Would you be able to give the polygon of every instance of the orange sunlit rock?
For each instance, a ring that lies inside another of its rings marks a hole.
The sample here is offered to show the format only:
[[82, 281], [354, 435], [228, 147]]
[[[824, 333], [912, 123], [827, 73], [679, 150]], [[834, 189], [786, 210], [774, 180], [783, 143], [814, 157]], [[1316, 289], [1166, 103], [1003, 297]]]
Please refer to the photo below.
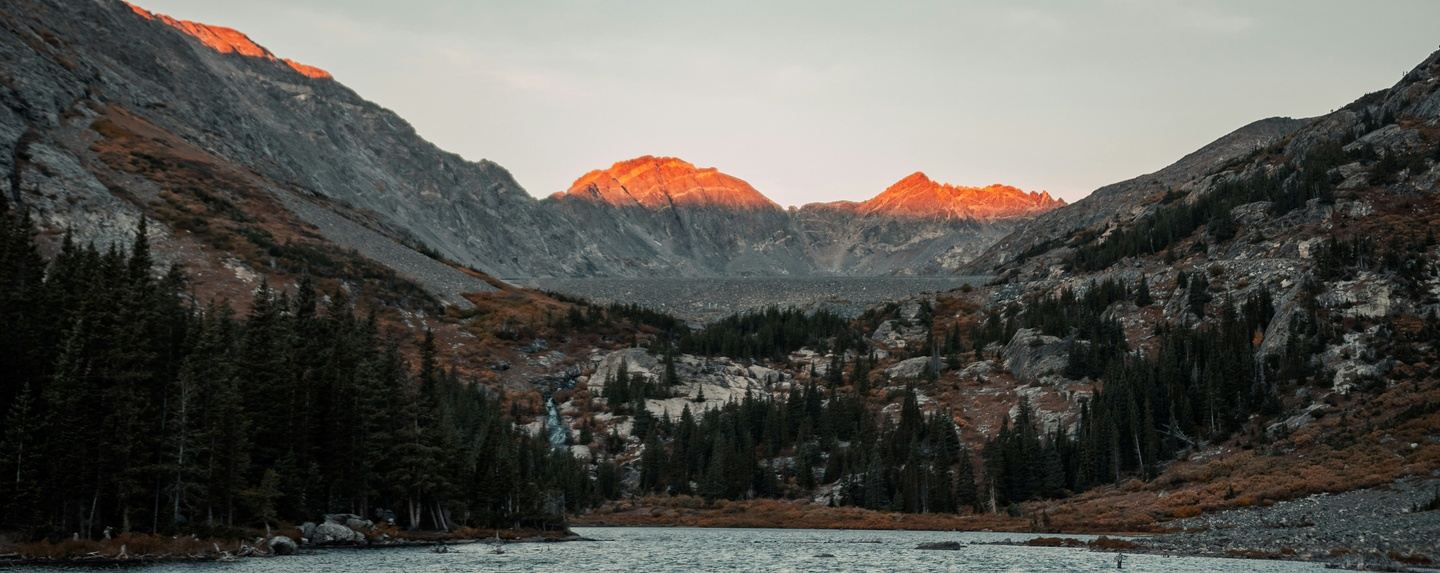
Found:
[[330, 73], [320, 68], [304, 64], [294, 60], [288, 59], [281, 60], [297, 72], [310, 78], [327, 79], [332, 77]]
[[656, 157], [648, 155], [616, 163], [607, 169], [591, 171], [575, 181], [567, 192], [557, 193], [556, 197], [569, 196], [621, 206], [639, 206], [653, 209], [673, 205], [702, 206], [721, 206], [740, 209], [779, 209], [779, 206], [741, 179], [720, 172], [715, 168], [699, 168], [681, 159], [669, 157]]
[[875, 197], [860, 203], [846, 202], [832, 203], [834, 207], [850, 209], [861, 215], [880, 214], [895, 216], [936, 218], [1001, 219], [1034, 215], [1063, 206], [1066, 202], [1052, 197], [1046, 192], [1027, 192], [1009, 185], [995, 184], [983, 187], [958, 186], [936, 182], [921, 172], [916, 172], [900, 180]]
[[281, 59], [265, 48], [255, 43], [245, 34], [234, 29], [222, 26], [216, 26], [185, 20], [179, 20], [163, 14], [154, 13], [126, 1], [127, 6], [136, 14], [148, 20], [157, 20], [194, 38], [206, 46], [222, 54], [234, 54], [284, 63], [294, 71], [310, 78], [330, 78], [331, 74], [321, 69], [288, 59]]

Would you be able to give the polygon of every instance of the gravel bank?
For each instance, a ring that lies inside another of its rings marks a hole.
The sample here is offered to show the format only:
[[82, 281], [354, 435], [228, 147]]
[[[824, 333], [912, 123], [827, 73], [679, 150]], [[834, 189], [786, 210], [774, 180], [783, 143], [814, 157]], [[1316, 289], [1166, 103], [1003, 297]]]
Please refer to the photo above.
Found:
[[1413, 511], [1434, 499], [1440, 489], [1440, 477], [1402, 479], [1388, 487], [1364, 489], [1336, 494], [1323, 494], [1277, 503], [1269, 507], [1231, 510], [1175, 521], [1168, 524], [1184, 530], [1179, 533], [1135, 540], [1155, 551], [1218, 556], [1250, 556], [1323, 561], [1349, 568], [1376, 570], [1400, 570], [1416, 566], [1435, 567], [1434, 563], [1440, 560], [1440, 510]]

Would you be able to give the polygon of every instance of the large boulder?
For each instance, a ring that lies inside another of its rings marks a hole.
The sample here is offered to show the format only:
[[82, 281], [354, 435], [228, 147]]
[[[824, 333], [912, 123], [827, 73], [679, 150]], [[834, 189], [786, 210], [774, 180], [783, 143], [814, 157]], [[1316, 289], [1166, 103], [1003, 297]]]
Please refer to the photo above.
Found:
[[[929, 357], [915, 357], [898, 362], [885, 370], [886, 374], [889, 379], [918, 379], [924, 377], [932, 359]], [[937, 373], [944, 368], [944, 363], [936, 360], [936, 365]]]
[[906, 323], [901, 323], [894, 320], [886, 320], [881, 323], [871, 335], [871, 340], [893, 349], [898, 348], [905, 348], [910, 345], [923, 343], [927, 331], [924, 327]]
[[364, 535], [342, 524], [326, 520], [327, 521], [316, 526], [310, 541], [316, 544], [341, 543], [352, 543], [364, 540]]
[[1359, 318], [1382, 318], [1390, 314], [1392, 305], [1392, 293], [1389, 281], [1383, 277], [1367, 273], [1354, 280], [1335, 282], [1330, 289], [1317, 297], [1317, 302], [1324, 308], [1337, 309], [1343, 316]]
[[1037, 329], [1020, 329], [1002, 351], [1005, 366], [1018, 380], [1027, 382], [1040, 380], [1047, 377], [1062, 376], [1069, 365], [1069, 345], [1060, 338], [1043, 334]]
[[286, 556], [295, 554], [298, 549], [297, 543], [292, 539], [287, 536], [280, 535], [269, 538], [266, 543], [272, 554]]
[[996, 367], [995, 363], [990, 360], [983, 360], [981, 361], [973, 362], [963, 368], [957, 375], [963, 380], [983, 380], [989, 377], [995, 371]]
[[660, 362], [643, 348], [627, 348], [608, 353], [597, 365], [593, 374], [589, 378], [587, 384], [593, 396], [598, 394], [605, 385], [616, 377], [623, 362], [630, 377], [639, 375], [648, 379], [653, 379], [659, 377], [651, 371], [660, 369]]
[[373, 521], [361, 519], [352, 516], [345, 521], [344, 525], [353, 530], [359, 532], [366, 532], [373, 528]]

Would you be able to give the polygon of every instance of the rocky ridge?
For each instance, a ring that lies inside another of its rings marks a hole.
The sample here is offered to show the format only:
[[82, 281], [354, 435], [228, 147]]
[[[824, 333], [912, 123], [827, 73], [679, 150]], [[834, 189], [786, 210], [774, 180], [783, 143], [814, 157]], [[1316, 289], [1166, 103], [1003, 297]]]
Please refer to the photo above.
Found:
[[1034, 216], [1064, 206], [1065, 202], [1050, 196], [1048, 192], [1026, 192], [1010, 185], [994, 184], [982, 187], [958, 186], [934, 181], [922, 172], [916, 172], [900, 180], [873, 198], [858, 203], [848, 202], [836, 202], [819, 204], [839, 209], [849, 209], [860, 215], [879, 215], [897, 217], [984, 220], [1009, 219]]

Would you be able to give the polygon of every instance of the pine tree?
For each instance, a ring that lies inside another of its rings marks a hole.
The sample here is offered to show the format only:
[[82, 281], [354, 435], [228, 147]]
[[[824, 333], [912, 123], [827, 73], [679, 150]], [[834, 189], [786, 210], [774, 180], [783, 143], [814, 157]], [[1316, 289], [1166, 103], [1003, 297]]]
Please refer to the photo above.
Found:
[[1206, 305], [1210, 302], [1211, 296], [1209, 293], [1209, 284], [1203, 273], [1196, 273], [1190, 277], [1187, 289], [1187, 308], [1198, 317], [1204, 318]]

